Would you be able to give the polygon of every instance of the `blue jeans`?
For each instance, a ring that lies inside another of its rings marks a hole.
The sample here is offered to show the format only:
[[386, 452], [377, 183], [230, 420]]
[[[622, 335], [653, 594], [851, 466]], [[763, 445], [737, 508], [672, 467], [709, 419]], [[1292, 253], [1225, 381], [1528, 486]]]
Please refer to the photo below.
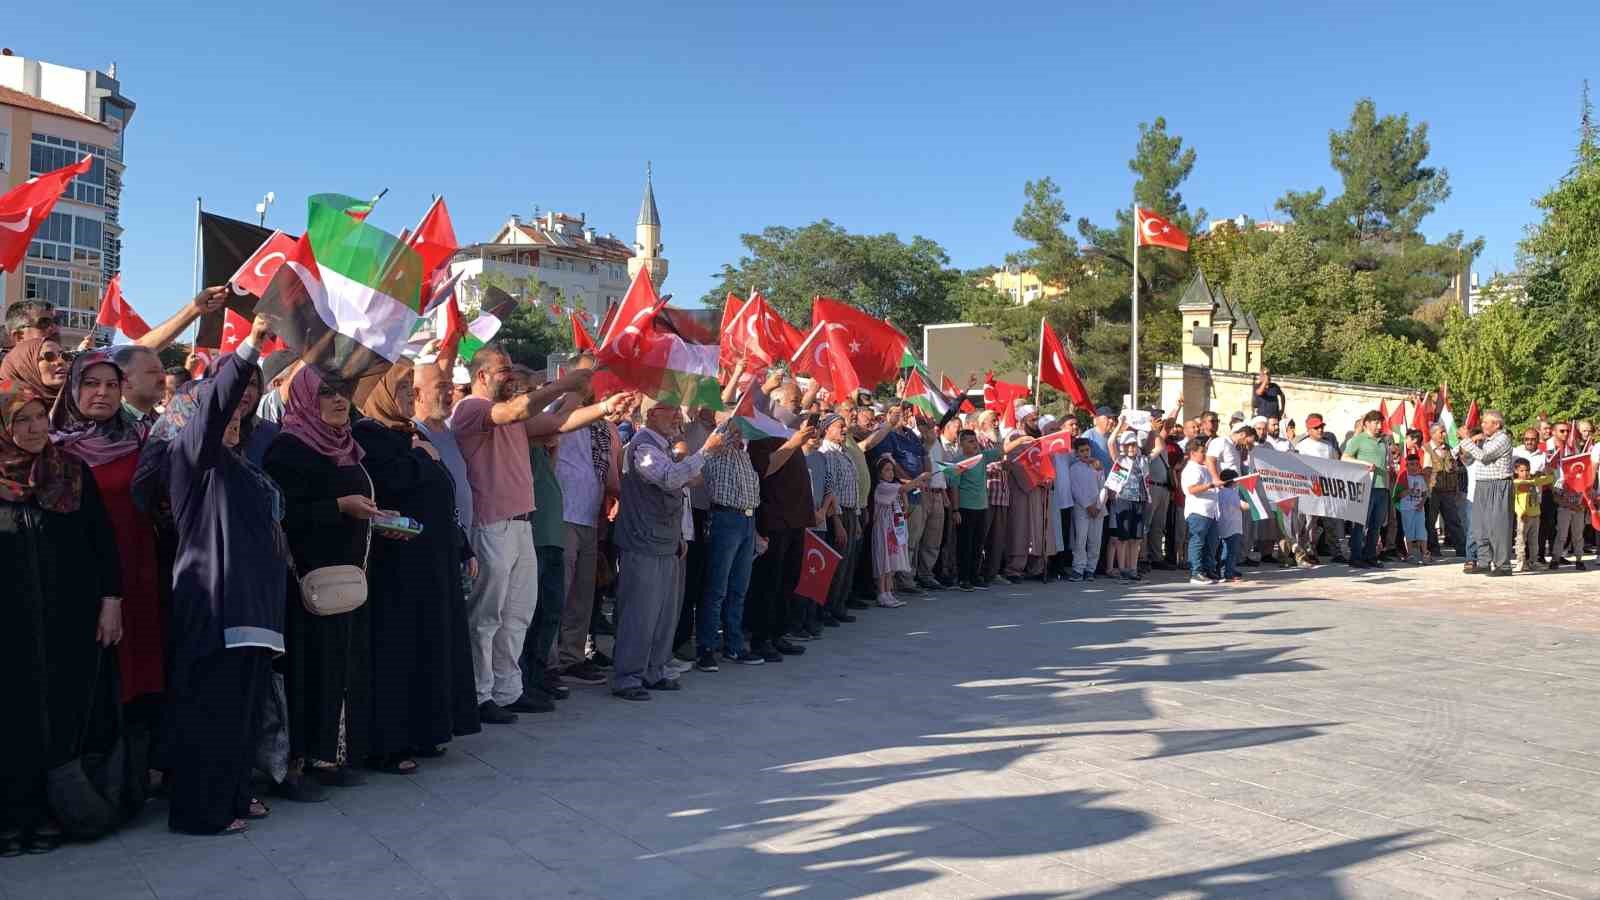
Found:
[[1221, 578], [1230, 579], [1238, 576], [1238, 563], [1241, 558], [1243, 543], [1243, 534], [1235, 534], [1221, 539]]
[[1390, 494], [1388, 488], [1373, 488], [1365, 526], [1359, 525], [1352, 525], [1350, 541], [1350, 562], [1375, 562], [1377, 539], [1387, 521], [1390, 504]]
[[1212, 573], [1210, 561], [1214, 558], [1218, 542], [1217, 533], [1217, 520], [1194, 514], [1188, 514], [1185, 519], [1188, 530], [1188, 558], [1191, 577], [1202, 578], [1210, 577]]
[[720, 648], [730, 655], [738, 656], [745, 651], [742, 624], [745, 597], [749, 587], [754, 553], [754, 519], [735, 510], [714, 507], [710, 513], [708, 533], [708, 558], [705, 579], [705, 591], [697, 613], [696, 643], [699, 653], [715, 652]]

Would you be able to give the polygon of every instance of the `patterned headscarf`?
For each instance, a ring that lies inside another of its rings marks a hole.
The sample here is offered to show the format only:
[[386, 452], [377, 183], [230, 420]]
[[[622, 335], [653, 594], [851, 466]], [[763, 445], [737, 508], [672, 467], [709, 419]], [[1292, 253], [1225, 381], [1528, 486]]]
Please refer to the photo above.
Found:
[[400, 388], [412, 375], [412, 368], [407, 365], [391, 365], [371, 389], [361, 406], [363, 414], [389, 429], [415, 434], [415, 425], [409, 417], [403, 415], [397, 397]]
[[123, 380], [123, 372], [112, 360], [111, 355], [99, 350], [78, 355], [73, 361], [65, 388], [58, 397], [51, 411], [51, 440], [92, 467], [99, 466], [122, 458], [139, 450], [146, 432], [143, 426], [128, 414], [120, 404], [109, 419], [102, 421], [93, 420], [83, 413], [77, 401], [83, 377], [88, 368], [95, 365], [111, 366], [119, 380]]
[[290, 384], [289, 395], [281, 422], [283, 434], [292, 434], [314, 451], [330, 459], [338, 466], [358, 465], [365, 453], [355, 441], [349, 425], [334, 427], [323, 421], [320, 411], [319, 391], [323, 384], [322, 376], [313, 367], [305, 366], [295, 375]]
[[11, 435], [12, 424], [17, 413], [31, 402], [42, 402], [30, 388], [15, 379], [0, 379], [0, 499], [19, 503], [34, 502], [43, 509], [59, 513], [72, 513], [80, 507], [82, 490], [82, 464], [50, 443], [39, 453], [30, 453], [16, 444]]
[[46, 342], [58, 342], [53, 338], [33, 338], [17, 342], [0, 362], [0, 381], [14, 380], [31, 390], [34, 396], [44, 402], [48, 411], [54, 404], [60, 388], [46, 385], [43, 380], [43, 371], [37, 356]]

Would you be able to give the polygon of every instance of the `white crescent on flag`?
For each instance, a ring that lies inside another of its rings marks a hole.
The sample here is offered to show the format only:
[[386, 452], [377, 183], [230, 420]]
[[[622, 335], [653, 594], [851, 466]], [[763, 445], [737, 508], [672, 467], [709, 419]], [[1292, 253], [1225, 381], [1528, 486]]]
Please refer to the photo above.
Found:
[[[821, 552], [815, 548], [807, 549], [805, 557], [806, 569], [807, 574], [815, 574], [821, 571], [826, 565], [826, 560]], [[812, 562], [815, 557], [815, 563]]]
[[12, 221], [0, 220], [0, 227], [9, 230], [21, 233], [26, 231], [31, 220], [33, 207], [28, 207], [22, 213], [19, 219]]

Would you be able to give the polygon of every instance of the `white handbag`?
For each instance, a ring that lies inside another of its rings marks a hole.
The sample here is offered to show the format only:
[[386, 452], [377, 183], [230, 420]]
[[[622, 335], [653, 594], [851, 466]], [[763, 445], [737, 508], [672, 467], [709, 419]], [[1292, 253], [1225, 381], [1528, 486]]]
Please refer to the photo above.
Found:
[[[372, 529], [370, 521], [367, 526], [366, 543], [362, 565], [336, 565], [317, 568], [300, 577], [299, 582], [303, 605], [308, 613], [318, 616], [329, 616], [349, 613], [363, 606], [368, 598], [368, 588], [365, 570], [370, 554]], [[375, 490], [368, 474], [369, 494], [375, 502]], [[367, 474], [362, 466], [363, 475]]]

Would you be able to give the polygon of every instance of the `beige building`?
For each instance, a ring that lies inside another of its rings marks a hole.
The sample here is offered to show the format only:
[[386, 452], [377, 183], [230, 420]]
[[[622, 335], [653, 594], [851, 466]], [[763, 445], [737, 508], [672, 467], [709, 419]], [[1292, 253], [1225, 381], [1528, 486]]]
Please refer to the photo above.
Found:
[[74, 179], [31, 241], [21, 270], [0, 276], [0, 307], [24, 298], [40, 297], [54, 303], [66, 343], [74, 343], [93, 327], [103, 286], [119, 271], [123, 229], [119, 222], [120, 198], [124, 175], [123, 136], [136, 104], [121, 95], [114, 64], [105, 71], [78, 69], [14, 55], [9, 49], [0, 52], [0, 194], [37, 175], [63, 167], [90, 153], [96, 158], [91, 171]]
[[1212, 290], [1203, 275], [1198, 271], [1179, 302], [1178, 308], [1183, 320], [1182, 342], [1183, 364], [1228, 371], [1255, 372], [1259, 370], [1263, 358], [1264, 336], [1254, 316], [1229, 300], [1222, 289]]
[[1044, 284], [1036, 274], [1029, 270], [1015, 270], [1009, 266], [997, 271], [984, 280], [996, 291], [1010, 298], [1012, 302], [1022, 305], [1026, 305], [1041, 299], [1053, 298], [1064, 294], [1065, 290], [1057, 286]]

